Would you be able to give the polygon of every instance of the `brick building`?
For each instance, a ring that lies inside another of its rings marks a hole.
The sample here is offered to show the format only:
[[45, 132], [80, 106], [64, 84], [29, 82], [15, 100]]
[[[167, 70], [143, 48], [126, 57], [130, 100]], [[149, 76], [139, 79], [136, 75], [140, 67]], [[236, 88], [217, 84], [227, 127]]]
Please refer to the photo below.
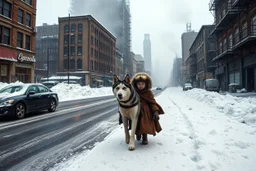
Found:
[[[70, 28], [69, 25], [69, 17], [59, 18], [59, 48], [58, 75], [67, 75], [68, 69], [68, 63], [70, 75], [82, 77], [82, 85], [90, 85], [91, 87], [108, 86], [112, 85], [112, 75], [115, 71], [116, 40], [116, 38], [104, 27], [95, 19], [90, 15], [83, 16], [75, 16], [70, 17]], [[70, 50], [68, 47], [70, 43]]]
[[217, 53], [214, 60], [217, 64], [216, 74], [221, 84], [221, 88], [228, 91], [228, 84], [233, 83], [239, 84], [241, 88], [245, 88], [249, 91], [256, 91], [256, 0], [210, 0], [210, 10], [214, 12], [215, 18], [215, 28], [211, 34], [216, 36], [217, 44]]
[[36, 6], [36, 0], [1, 0], [0, 3], [0, 69], [1, 73], [0, 78], [0, 82], [5, 82], [9, 83], [18, 80], [26, 83], [35, 81], [34, 80], [35, 51], [35, 38]]
[[187, 61], [188, 63], [188, 70], [190, 82], [193, 83], [194, 86], [198, 87], [203, 88], [203, 83], [205, 79], [213, 78], [214, 76], [215, 67], [212, 61], [215, 56], [216, 42], [213, 38], [209, 36], [213, 29], [214, 29], [214, 25], [203, 25], [200, 29], [196, 37], [189, 50], [189, 57]]

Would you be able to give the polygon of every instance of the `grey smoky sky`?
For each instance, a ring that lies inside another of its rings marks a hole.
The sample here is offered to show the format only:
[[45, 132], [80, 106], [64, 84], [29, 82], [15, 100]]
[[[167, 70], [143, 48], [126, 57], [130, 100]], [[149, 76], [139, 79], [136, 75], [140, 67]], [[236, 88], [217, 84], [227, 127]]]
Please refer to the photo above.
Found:
[[[137, 54], [143, 54], [143, 45], [144, 33], [149, 33], [151, 36], [152, 56], [153, 72], [153, 79], [156, 85], [163, 85], [167, 84], [169, 80], [173, 62], [173, 60], [176, 56], [176, 54], [181, 58], [181, 35], [186, 29], [186, 22], [192, 22], [192, 30], [198, 31], [200, 29], [201, 25], [213, 23], [213, 17], [209, 10], [208, 4], [210, 0], [131, 0], [132, 35], [132, 51]], [[68, 16], [70, 4], [69, 0], [37, 0], [37, 25], [42, 25], [42, 23], [54, 24], [58, 22], [58, 17]], [[115, 21], [110, 19], [110, 23]], [[97, 0], [94, 2], [97, 3]]]

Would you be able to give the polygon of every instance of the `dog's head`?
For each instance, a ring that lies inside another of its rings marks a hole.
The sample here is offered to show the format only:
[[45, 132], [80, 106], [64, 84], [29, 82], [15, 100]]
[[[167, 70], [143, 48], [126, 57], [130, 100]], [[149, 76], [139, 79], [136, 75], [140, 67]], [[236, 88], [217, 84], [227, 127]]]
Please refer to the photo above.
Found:
[[130, 76], [127, 74], [124, 79], [125, 80], [120, 80], [115, 74], [113, 77], [113, 82], [112, 89], [114, 94], [118, 101], [123, 102], [121, 101], [126, 101], [130, 98], [131, 92], [131, 87], [132, 87], [130, 83], [131, 82], [130, 80]]

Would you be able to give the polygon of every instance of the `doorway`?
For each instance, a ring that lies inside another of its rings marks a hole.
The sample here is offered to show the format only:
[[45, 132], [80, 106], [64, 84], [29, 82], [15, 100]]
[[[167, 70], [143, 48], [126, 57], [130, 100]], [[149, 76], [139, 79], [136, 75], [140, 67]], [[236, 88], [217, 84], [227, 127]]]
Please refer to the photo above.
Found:
[[247, 75], [246, 73], [247, 77], [246, 76], [247, 84], [247, 91], [249, 91], [250, 92], [255, 90], [255, 71], [254, 73], [255, 69], [253, 68], [248, 68], [247, 71]]

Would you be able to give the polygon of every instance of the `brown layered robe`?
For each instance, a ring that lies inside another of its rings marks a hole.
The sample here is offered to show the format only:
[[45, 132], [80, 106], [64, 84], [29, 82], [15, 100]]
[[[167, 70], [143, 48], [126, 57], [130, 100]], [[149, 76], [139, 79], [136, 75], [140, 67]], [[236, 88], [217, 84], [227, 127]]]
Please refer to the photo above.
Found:
[[137, 91], [140, 96], [141, 107], [141, 111], [138, 122], [136, 131], [136, 135], [146, 134], [150, 134], [154, 136], [156, 135], [156, 131], [158, 134], [162, 129], [160, 124], [159, 121], [157, 121], [153, 120], [153, 116], [155, 111], [158, 111], [160, 116], [160, 114], [164, 114], [164, 112], [161, 106], [157, 103], [151, 90], [146, 89], [141, 91], [137, 90]]

